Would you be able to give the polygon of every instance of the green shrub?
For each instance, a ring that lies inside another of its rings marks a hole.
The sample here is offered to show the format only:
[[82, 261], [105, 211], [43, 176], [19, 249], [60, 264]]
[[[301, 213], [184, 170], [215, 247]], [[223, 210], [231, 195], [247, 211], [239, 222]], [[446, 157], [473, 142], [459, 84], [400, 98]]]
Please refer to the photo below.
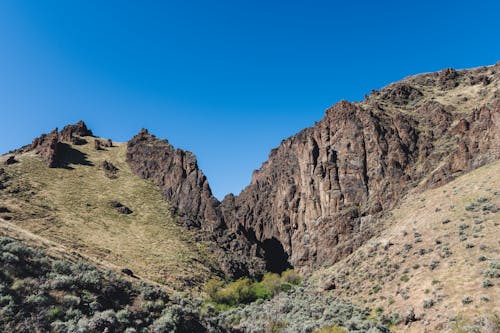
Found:
[[329, 326], [318, 329], [312, 332], [315, 333], [346, 333], [347, 331], [346, 329], [340, 326], [336, 325], [332, 326]]
[[241, 278], [233, 282], [225, 284], [222, 281], [213, 279], [208, 281], [204, 287], [204, 291], [208, 296], [210, 301], [214, 302], [216, 307], [222, 310], [241, 304], [247, 304], [255, 301], [259, 299], [266, 300], [271, 298], [281, 292], [287, 292], [293, 289], [293, 286], [300, 283], [300, 277], [292, 270], [287, 270], [281, 275], [274, 273], [266, 273], [260, 282], [254, 281], [247, 278]]
[[489, 288], [495, 285], [489, 280], [484, 280], [482, 284], [482, 287], [485, 288]]
[[71, 267], [72, 269], [72, 265], [71, 262], [64, 260], [57, 260], [53, 262], [52, 265], [53, 270], [59, 274], [66, 275], [70, 275], [72, 272]]
[[471, 304], [473, 301], [473, 299], [469, 296], [466, 297], [462, 299], [462, 304], [467, 305], [467, 304]]
[[500, 270], [500, 262], [495, 261], [490, 263], [490, 268], [496, 270], [498, 270], [496, 269]]
[[267, 287], [267, 286], [261, 283], [255, 283], [253, 287], [254, 292], [257, 299], [262, 299], [264, 300], [272, 298], [273, 296], [272, 292]]
[[266, 287], [264, 288], [266, 288], [271, 291], [272, 295], [278, 294], [280, 290], [281, 282], [281, 276], [275, 273], [266, 273], [263, 277], [262, 281], [260, 283]]
[[287, 283], [282, 283], [280, 286], [280, 291], [283, 292], [287, 292], [293, 289], [293, 286], [291, 284]]
[[301, 279], [300, 275], [293, 270], [291, 269], [287, 269], [282, 273], [282, 277], [283, 281], [292, 285], [297, 285], [301, 283]]
[[423, 304], [423, 308], [426, 309], [430, 308], [435, 305], [434, 300], [430, 299], [426, 299], [428, 300], [424, 300]]
[[204, 286], [203, 290], [210, 298], [210, 299], [214, 300], [217, 296], [217, 292], [224, 286], [224, 282], [220, 280], [214, 279], [210, 279]]
[[54, 306], [50, 308], [49, 309], [46, 314], [47, 319], [51, 322], [64, 317], [64, 312], [62, 308], [58, 306]]

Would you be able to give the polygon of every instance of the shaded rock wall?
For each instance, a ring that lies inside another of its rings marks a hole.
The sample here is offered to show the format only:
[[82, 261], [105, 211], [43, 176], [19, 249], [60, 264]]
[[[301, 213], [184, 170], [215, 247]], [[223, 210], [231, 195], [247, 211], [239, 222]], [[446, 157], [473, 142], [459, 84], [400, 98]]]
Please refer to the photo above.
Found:
[[393, 206], [410, 189], [418, 186], [423, 189], [443, 184], [459, 174], [500, 158], [499, 66], [463, 71], [448, 70], [412, 77], [370, 94], [362, 103], [351, 103], [343, 100], [327, 110], [324, 118], [313, 126], [283, 141], [278, 148], [272, 150], [267, 161], [253, 175], [251, 183], [237, 196], [229, 195], [220, 203], [212, 195], [206, 178], [198, 168], [194, 155], [174, 148], [165, 141], [158, 140], [143, 130], [129, 142], [127, 158], [134, 172], [142, 178], [151, 179], [163, 189], [164, 193], [187, 223], [217, 235], [216, 240], [227, 253], [235, 253], [246, 259], [239, 262], [244, 267], [251, 258], [260, 257], [266, 261], [267, 269], [278, 271], [286, 267], [288, 263], [305, 270], [331, 264], [347, 255], [373, 235], [378, 217]]
[[60, 166], [62, 161], [61, 153], [64, 149], [63, 142], [69, 142], [71, 143], [80, 142], [82, 136], [93, 136], [92, 132], [87, 127], [83, 121], [79, 121], [78, 123], [66, 126], [59, 132], [57, 128], [48, 134], [43, 134], [39, 137], [33, 140], [31, 144], [20, 149], [18, 152], [34, 151], [41, 156], [47, 165], [52, 168]]

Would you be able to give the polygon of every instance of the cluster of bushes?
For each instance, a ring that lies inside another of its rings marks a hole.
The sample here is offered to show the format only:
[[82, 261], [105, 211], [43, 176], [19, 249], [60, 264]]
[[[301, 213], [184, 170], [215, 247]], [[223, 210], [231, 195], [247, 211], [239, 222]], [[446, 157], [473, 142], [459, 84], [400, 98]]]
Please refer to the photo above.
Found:
[[94, 267], [84, 263], [73, 263], [69, 261], [50, 258], [42, 252], [25, 246], [21, 243], [10, 238], [0, 237], [0, 312], [0, 332], [129, 332], [205, 332], [199, 318], [199, 304], [180, 299], [169, 299], [168, 295], [160, 289], [143, 283], [133, 284], [117, 276], [113, 273], [100, 271]]
[[232, 308], [219, 314], [218, 318], [220, 326], [224, 327], [230, 332], [245, 332], [249, 333], [268, 332], [299, 332], [310, 333], [320, 330], [319, 332], [358, 332], [381, 333], [390, 332], [387, 326], [393, 323], [382, 324], [379, 318], [372, 316], [370, 309], [361, 308], [345, 302], [327, 293], [318, 293], [316, 286], [305, 281], [288, 292], [283, 292], [269, 300], [258, 300], [247, 305]]
[[208, 296], [210, 301], [220, 310], [224, 310], [242, 304], [248, 304], [259, 299], [266, 300], [270, 299], [279, 293], [289, 291], [301, 282], [300, 276], [292, 270], [286, 270], [281, 275], [274, 273], [266, 273], [263, 277], [261, 281], [254, 281], [248, 278], [242, 278], [230, 283], [225, 283], [222, 281], [213, 279], [208, 281], [204, 289]]
[[[311, 332], [315, 329], [342, 331], [342, 327], [351, 332], [388, 332], [386, 328], [373, 318], [369, 318], [370, 310], [359, 308], [326, 295], [319, 295], [306, 283], [301, 283], [299, 276], [292, 271], [286, 271], [282, 275], [267, 273], [259, 282], [243, 279], [228, 284], [212, 281], [206, 286], [212, 302], [231, 309], [221, 312], [199, 299], [188, 299], [177, 297], [169, 297], [161, 288], [142, 283], [132, 283], [108, 271], [102, 271], [90, 265], [51, 258], [41, 251], [27, 247], [11, 238], [0, 237], [0, 326], [0, 332], [50, 332], [61, 333], [102, 332], [113, 333], [124, 332], [128, 333], [199, 332], [222, 333], [238, 330], [245, 332], [260, 332], [268, 330], [294, 332]], [[240, 307], [233, 306], [246, 303], [251, 303]]]

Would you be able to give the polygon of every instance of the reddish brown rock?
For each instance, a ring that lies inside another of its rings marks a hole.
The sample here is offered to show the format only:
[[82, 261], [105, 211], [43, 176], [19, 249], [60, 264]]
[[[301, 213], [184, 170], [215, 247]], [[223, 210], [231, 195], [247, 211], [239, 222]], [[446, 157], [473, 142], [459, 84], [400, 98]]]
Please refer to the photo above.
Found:
[[[457, 110], [466, 99], [457, 99], [450, 105], [436, 99], [450, 89], [473, 82], [469, 77], [484, 75], [490, 88], [499, 76], [493, 69], [484, 68], [458, 72], [450, 68], [434, 74], [424, 74], [387, 87], [370, 95], [363, 103], [341, 101], [326, 111], [325, 117], [313, 126], [283, 141], [278, 148], [272, 150], [267, 161], [254, 173], [250, 184], [238, 196], [228, 195], [220, 203], [211, 195], [210, 188], [193, 155], [173, 148], [168, 142], [159, 140], [143, 130], [129, 142], [127, 159], [135, 173], [144, 178], [151, 179], [162, 188], [167, 199], [175, 205], [177, 213], [209, 233], [218, 235], [215, 239], [227, 253], [235, 253], [246, 260], [238, 261], [240, 271], [248, 270], [250, 260], [255, 257], [264, 258], [267, 270], [282, 271], [289, 263], [304, 270], [331, 264], [346, 256], [361, 245], [377, 231], [378, 216], [395, 205], [416, 184], [423, 183], [422, 188], [437, 186], [450, 180], [457, 175], [500, 158], [500, 103], [493, 97], [477, 99], [477, 108], [467, 116]], [[235, 263], [230, 261], [226, 266], [227, 271], [235, 268]]]
[[402, 105], [412, 103], [414, 103], [420, 99], [423, 95], [419, 90], [412, 86], [408, 84], [404, 83], [398, 83], [386, 88], [382, 94], [382, 98], [391, 102], [397, 105]]
[[160, 140], [143, 129], [127, 143], [127, 161], [134, 172], [142, 178], [150, 179], [161, 188], [166, 198], [174, 205], [178, 212], [182, 212], [185, 219], [193, 220], [198, 225], [203, 221], [210, 225], [210, 229], [215, 230], [221, 227], [222, 221], [217, 209], [218, 202], [213, 196], [209, 185], [205, 176], [198, 166], [195, 156], [190, 152], [176, 149], [165, 140]]
[[95, 150], [103, 150], [106, 148], [112, 147], [112, 140], [108, 139], [109, 140], [105, 140], [95, 139], [94, 142], [94, 146]]
[[73, 141], [75, 137], [93, 136], [93, 135], [92, 131], [88, 129], [85, 123], [81, 120], [75, 124], [66, 126], [60, 131], [59, 135], [60, 141], [72, 142]]
[[34, 140], [28, 150], [32, 150], [39, 154], [45, 162], [49, 167], [56, 167], [58, 164], [58, 154], [60, 150], [61, 145], [60, 145], [58, 129], [56, 127], [51, 133], [47, 134], [43, 134], [39, 137]]
[[119, 170], [115, 165], [110, 162], [106, 160], [104, 160], [101, 164], [101, 168], [103, 169], [106, 176], [107, 177], [111, 179], [113, 179], [117, 178], [117, 174]]
[[441, 89], [448, 90], [456, 87], [459, 85], [459, 81], [457, 79], [459, 75], [458, 73], [455, 69], [451, 68], [448, 68], [436, 73], [436, 75], [438, 79], [438, 84]]
[[84, 136], [93, 136], [92, 132], [88, 129], [83, 121], [80, 121], [73, 125], [66, 125], [60, 133], [57, 128], [48, 134], [43, 134], [37, 138], [29, 145], [16, 151], [19, 152], [35, 151], [39, 155], [40, 155], [49, 167], [57, 167], [63, 164], [61, 160], [61, 153], [64, 145], [63, 142], [67, 142], [75, 144], [81, 144], [85, 143], [81, 137]]
[[253, 240], [251, 242], [245, 230], [233, 230], [229, 232], [223, 220], [218, 201], [212, 194], [210, 187], [204, 174], [198, 167], [196, 157], [190, 152], [176, 149], [165, 140], [160, 140], [143, 129], [127, 143], [127, 161], [135, 174], [144, 179], [149, 179], [161, 188], [165, 197], [172, 205], [172, 211], [187, 228], [199, 228], [203, 231], [204, 239], [213, 241], [217, 244], [213, 249], [216, 253], [223, 271], [229, 276], [234, 278], [249, 275], [258, 275], [263, 271], [262, 252], [260, 245]]

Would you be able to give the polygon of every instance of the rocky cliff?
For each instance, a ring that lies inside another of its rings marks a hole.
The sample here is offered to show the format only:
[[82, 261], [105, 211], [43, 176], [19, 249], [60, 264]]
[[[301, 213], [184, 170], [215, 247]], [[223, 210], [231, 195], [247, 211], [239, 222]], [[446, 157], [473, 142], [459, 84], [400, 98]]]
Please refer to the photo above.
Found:
[[88, 136], [93, 136], [92, 131], [88, 129], [85, 123], [81, 120], [73, 125], [67, 125], [60, 131], [56, 128], [48, 134], [43, 134], [39, 137], [33, 140], [31, 144], [23, 147], [13, 153], [20, 153], [32, 151], [40, 155], [49, 167], [57, 167], [62, 166], [63, 160], [62, 156], [68, 150], [64, 143], [64, 142], [76, 144], [81, 144], [86, 141], [81, 137]]
[[172, 205], [172, 212], [186, 228], [201, 228], [203, 232], [203, 239], [213, 241], [217, 245], [213, 248], [225, 273], [234, 278], [242, 276], [259, 274], [264, 268], [264, 262], [258, 258], [263, 257], [261, 247], [255, 239], [250, 239], [242, 230], [234, 229], [229, 229], [225, 223], [219, 207], [220, 203], [212, 194], [209, 184], [205, 176], [198, 166], [196, 158], [192, 153], [180, 149], [176, 149], [166, 140], [160, 140], [143, 129], [127, 143], [127, 160], [133, 172], [141, 178], [148, 179], [160, 187], [165, 197]]
[[[151, 179], [162, 188], [165, 195], [188, 224], [216, 234], [220, 245], [231, 252], [240, 254], [240, 258], [264, 258], [268, 270], [279, 271], [290, 265], [303, 269], [332, 264], [353, 251], [374, 234], [378, 216], [395, 205], [411, 188], [425, 188], [444, 184], [459, 174], [500, 158], [500, 63], [494, 66], [460, 71], [449, 69], [439, 72], [413, 76], [371, 93], [364, 101], [356, 103], [342, 101], [329, 108], [321, 121], [284, 141], [270, 153], [269, 158], [254, 174], [250, 185], [237, 196], [229, 195], [220, 203], [213, 197], [206, 178], [198, 167], [194, 155], [174, 148], [165, 141], [158, 140], [143, 130], [128, 143], [128, 161], [135, 173], [143, 178]], [[247, 271], [247, 261], [242, 259], [240, 271]]]

